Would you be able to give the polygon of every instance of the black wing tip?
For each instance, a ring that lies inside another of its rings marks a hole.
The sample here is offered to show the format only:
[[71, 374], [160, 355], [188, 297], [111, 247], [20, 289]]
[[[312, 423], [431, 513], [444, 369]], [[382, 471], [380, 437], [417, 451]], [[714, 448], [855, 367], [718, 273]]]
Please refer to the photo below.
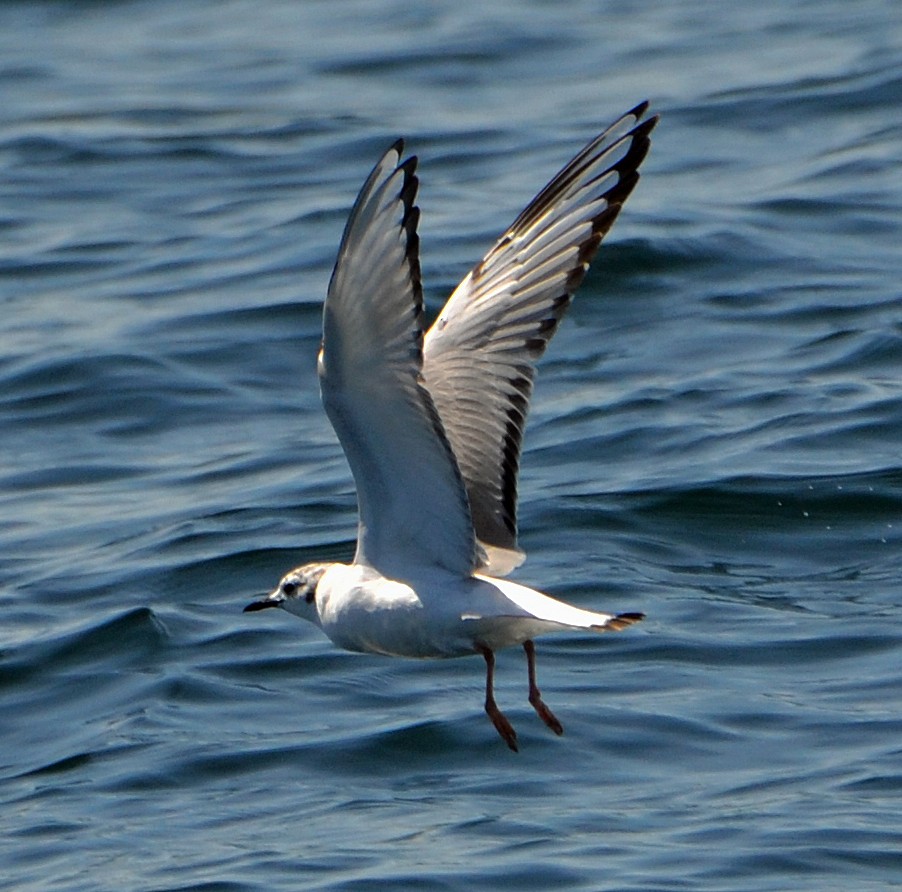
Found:
[[401, 225], [406, 241], [405, 255], [408, 266], [414, 301], [414, 312], [417, 319], [418, 349], [422, 351], [422, 341], [424, 333], [424, 304], [421, 267], [419, 257], [420, 245], [418, 231], [420, 216], [420, 210], [416, 202], [419, 185], [419, 179], [415, 172], [418, 161], [417, 155], [412, 155], [398, 164], [397, 170], [403, 171], [403, 181], [399, 194], [404, 210]]
[[635, 125], [627, 135], [631, 139], [633, 144], [631, 148], [641, 152], [641, 157], [638, 163], [647, 155], [650, 144], [650, 136], [660, 119], [659, 115], [655, 115]]
[[407, 205], [402, 224], [406, 239], [405, 257], [408, 265], [414, 300], [414, 308], [418, 319], [419, 337], [422, 338], [424, 325], [423, 315], [424, 311], [424, 305], [421, 267], [419, 259], [419, 242], [418, 227], [420, 212], [418, 205]]
[[[650, 135], [660, 120], [660, 116], [656, 114], [644, 120], [640, 119], [649, 106], [647, 99], [623, 117], [636, 116], [636, 123], [616, 141], [621, 143], [629, 141], [629, 147], [624, 155], [611, 169], [617, 170], [621, 175], [621, 182], [614, 189], [621, 189], [624, 178], [631, 173], [635, 173], [635, 178], [623, 196], [622, 202], [638, 181], [638, 170], [650, 150]], [[618, 201], [617, 197], [612, 196], [609, 201]]]
[[[603, 176], [613, 169], [619, 174], [618, 183], [604, 196], [609, 204], [623, 204], [638, 181], [637, 169], [645, 159], [650, 147], [650, 134], [660, 118], [656, 115], [641, 121], [642, 116], [649, 107], [649, 100], [643, 100], [597, 135], [554, 176], [521, 213], [506, 231], [507, 236], [527, 228], [559, 199], [564, 190], [577, 181], [596, 160], [614, 147], [620, 145], [626, 146], [623, 156], [597, 176]], [[635, 120], [623, 131], [623, 126], [631, 117]]]
[[415, 172], [416, 166], [416, 156], [412, 156], [399, 165], [397, 169], [403, 172], [404, 178], [400, 191], [399, 196], [404, 205], [405, 211], [405, 215], [411, 214], [413, 211], [418, 210], [415, 204], [419, 186], [419, 179]]
[[650, 106], [650, 102], [647, 98], [638, 103], [633, 107], [624, 113], [623, 117], [634, 117], [638, 123], [643, 117], [649, 108]]
[[610, 229], [623, 206], [635, 188], [640, 178], [639, 169], [649, 152], [651, 143], [649, 135], [659, 120], [659, 116], [653, 116], [632, 128], [622, 139], [630, 139], [630, 145], [624, 156], [610, 169], [618, 172], [618, 182], [604, 196], [609, 206], [593, 221], [593, 232], [604, 235]]
[[612, 167], [622, 173], [632, 170], [637, 170], [644, 160], [650, 150], [650, 134], [659, 121], [659, 116], [655, 115], [645, 120], [637, 122], [628, 132], [621, 137], [620, 141], [629, 140], [630, 144], [626, 154]]
[[394, 168], [405, 173], [405, 187], [411, 178], [415, 178], [416, 171], [419, 159], [417, 155], [415, 154], [404, 157], [405, 139], [400, 137], [394, 141], [384, 155], [397, 154], [397, 160]]
[[643, 125], [649, 125], [652, 127], [658, 122], [660, 115], [656, 114], [642, 122], [643, 117], [650, 107], [650, 101], [646, 99], [640, 102], [627, 112], [625, 113], [624, 117], [631, 116], [637, 119], [637, 125], [640, 121]]

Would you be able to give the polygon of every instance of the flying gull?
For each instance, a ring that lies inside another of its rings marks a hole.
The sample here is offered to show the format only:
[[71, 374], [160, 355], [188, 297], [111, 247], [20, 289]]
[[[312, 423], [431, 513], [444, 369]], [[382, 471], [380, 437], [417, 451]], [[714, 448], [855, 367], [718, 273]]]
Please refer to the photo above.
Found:
[[530, 704], [553, 733], [562, 734], [562, 725], [543, 701], [536, 681], [534, 637], [551, 632], [620, 630], [644, 618], [642, 613], [608, 614], [581, 609], [504, 578], [525, 559], [517, 543], [517, 482], [523, 433], [538, 358], [543, 354], [600, 244], [636, 184], [657, 117], [644, 118], [649, 103], [642, 102], [595, 138], [547, 184], [451, 295], [434, 324], [426, 332], [419, 258], [416, 156], [405, 159], [400, 139], [385, 153], [363, 185], [346, 225], [324, 305], [323, 339], [317, 362], [323, 403], [345, 453], [356, 484], [359, 513], [357, 549], [352, 563], [308, 563], [286, 574], [272, 594], [245, 607], [246, 612], [278, 606], [317, 625], [337, 646], [353, 651], [417, 658], [442, 658], [482, 654], [486, 665], [485, 711], [508, 746], [517, 751], [517, 734], [494, 700], [494, 653], [521, 644], [526, 654]]

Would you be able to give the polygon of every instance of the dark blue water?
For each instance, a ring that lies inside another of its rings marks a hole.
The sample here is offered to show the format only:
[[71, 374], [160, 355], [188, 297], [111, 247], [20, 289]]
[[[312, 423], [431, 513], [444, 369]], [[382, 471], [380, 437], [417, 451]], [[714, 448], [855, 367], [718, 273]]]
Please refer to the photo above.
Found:
[[[549, 890], [880, 890], [902, 884], [902, 299], [900, 284], [902, 20], [897, 2], [649, 2], [179, 2], [2, 4], [0, 14], [0, 888], [15, 890]], [[510, 754], [482, 714], [482, 661], [402, 662], [337, 652], [315, 629], [283, 614], [241, 615], [242, 606], [303, 560], [348, 558], [354, 545], [355, 501], [348, 470], [320, 406], [314, 370], [322, 298], [348, 208], [377, 155], [399, 134], [420, 157], [423, 267], [429, 299], [437, 305], [550, 175], [611, 118], [646, 96], [662, 116], [641, 181], [542, 364], [522, 465], [521, 535], [530, 558], [516, 578], [588, 608], [646, 611], [646, 623], [620, 635], [540, 641], [540, 684], [567, 731], [554, 739], [526, 704], [522, 653], [500, 654], [497, 697], [521, 734], [521, 754]]]

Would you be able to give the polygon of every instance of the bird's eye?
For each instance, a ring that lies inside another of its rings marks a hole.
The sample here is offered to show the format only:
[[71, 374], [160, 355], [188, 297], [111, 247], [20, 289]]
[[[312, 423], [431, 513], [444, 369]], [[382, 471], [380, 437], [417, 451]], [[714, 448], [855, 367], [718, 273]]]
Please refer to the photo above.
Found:
[[282, 591], [285, 595], [290, 597], [295, 595], [298, 587], [296, 583], [292, 582], [285, 582], [282, 586]]

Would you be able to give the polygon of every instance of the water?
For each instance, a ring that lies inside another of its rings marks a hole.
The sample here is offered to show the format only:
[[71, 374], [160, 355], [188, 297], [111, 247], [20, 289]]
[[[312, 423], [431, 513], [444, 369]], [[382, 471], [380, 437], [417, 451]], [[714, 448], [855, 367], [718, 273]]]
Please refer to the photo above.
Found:
[[[0, 888], [31, 890], [718, 890], [880, 890], [902, 884], [902, 460], [902, 301], [899, 288], [901, 18], [894, 2], [710, 3], [298, 3], [181, 1], [146, 3], [6, 3], [0, 6], [0, 518]], [[611, 118], [646, 96], [663, 116], [640, 183], [542, 365], [524, 458], [520, 530], [529, 559], [517, 578], [589, 608], [647, 611], [646, 623], [621, 635], [541, 640], [540, 684], [567, 731], [556, 740], [527, 706], [522, 653], [499, 656], [498, 697], [521, 736], [521, 754], [509, 753], [481, 712], [482, 661], [402, 662], [342, 653], [291, 616], [239, 612], [290, 567], [311, 558], [344, 559], [353, 551], [354, 496], [346, 466], [319, 405], [314, 370], [321, 300], [349, 205], [377, 155], [400, 134], [421, 157], [423, 270], [434, 307], [551, 174]]]

